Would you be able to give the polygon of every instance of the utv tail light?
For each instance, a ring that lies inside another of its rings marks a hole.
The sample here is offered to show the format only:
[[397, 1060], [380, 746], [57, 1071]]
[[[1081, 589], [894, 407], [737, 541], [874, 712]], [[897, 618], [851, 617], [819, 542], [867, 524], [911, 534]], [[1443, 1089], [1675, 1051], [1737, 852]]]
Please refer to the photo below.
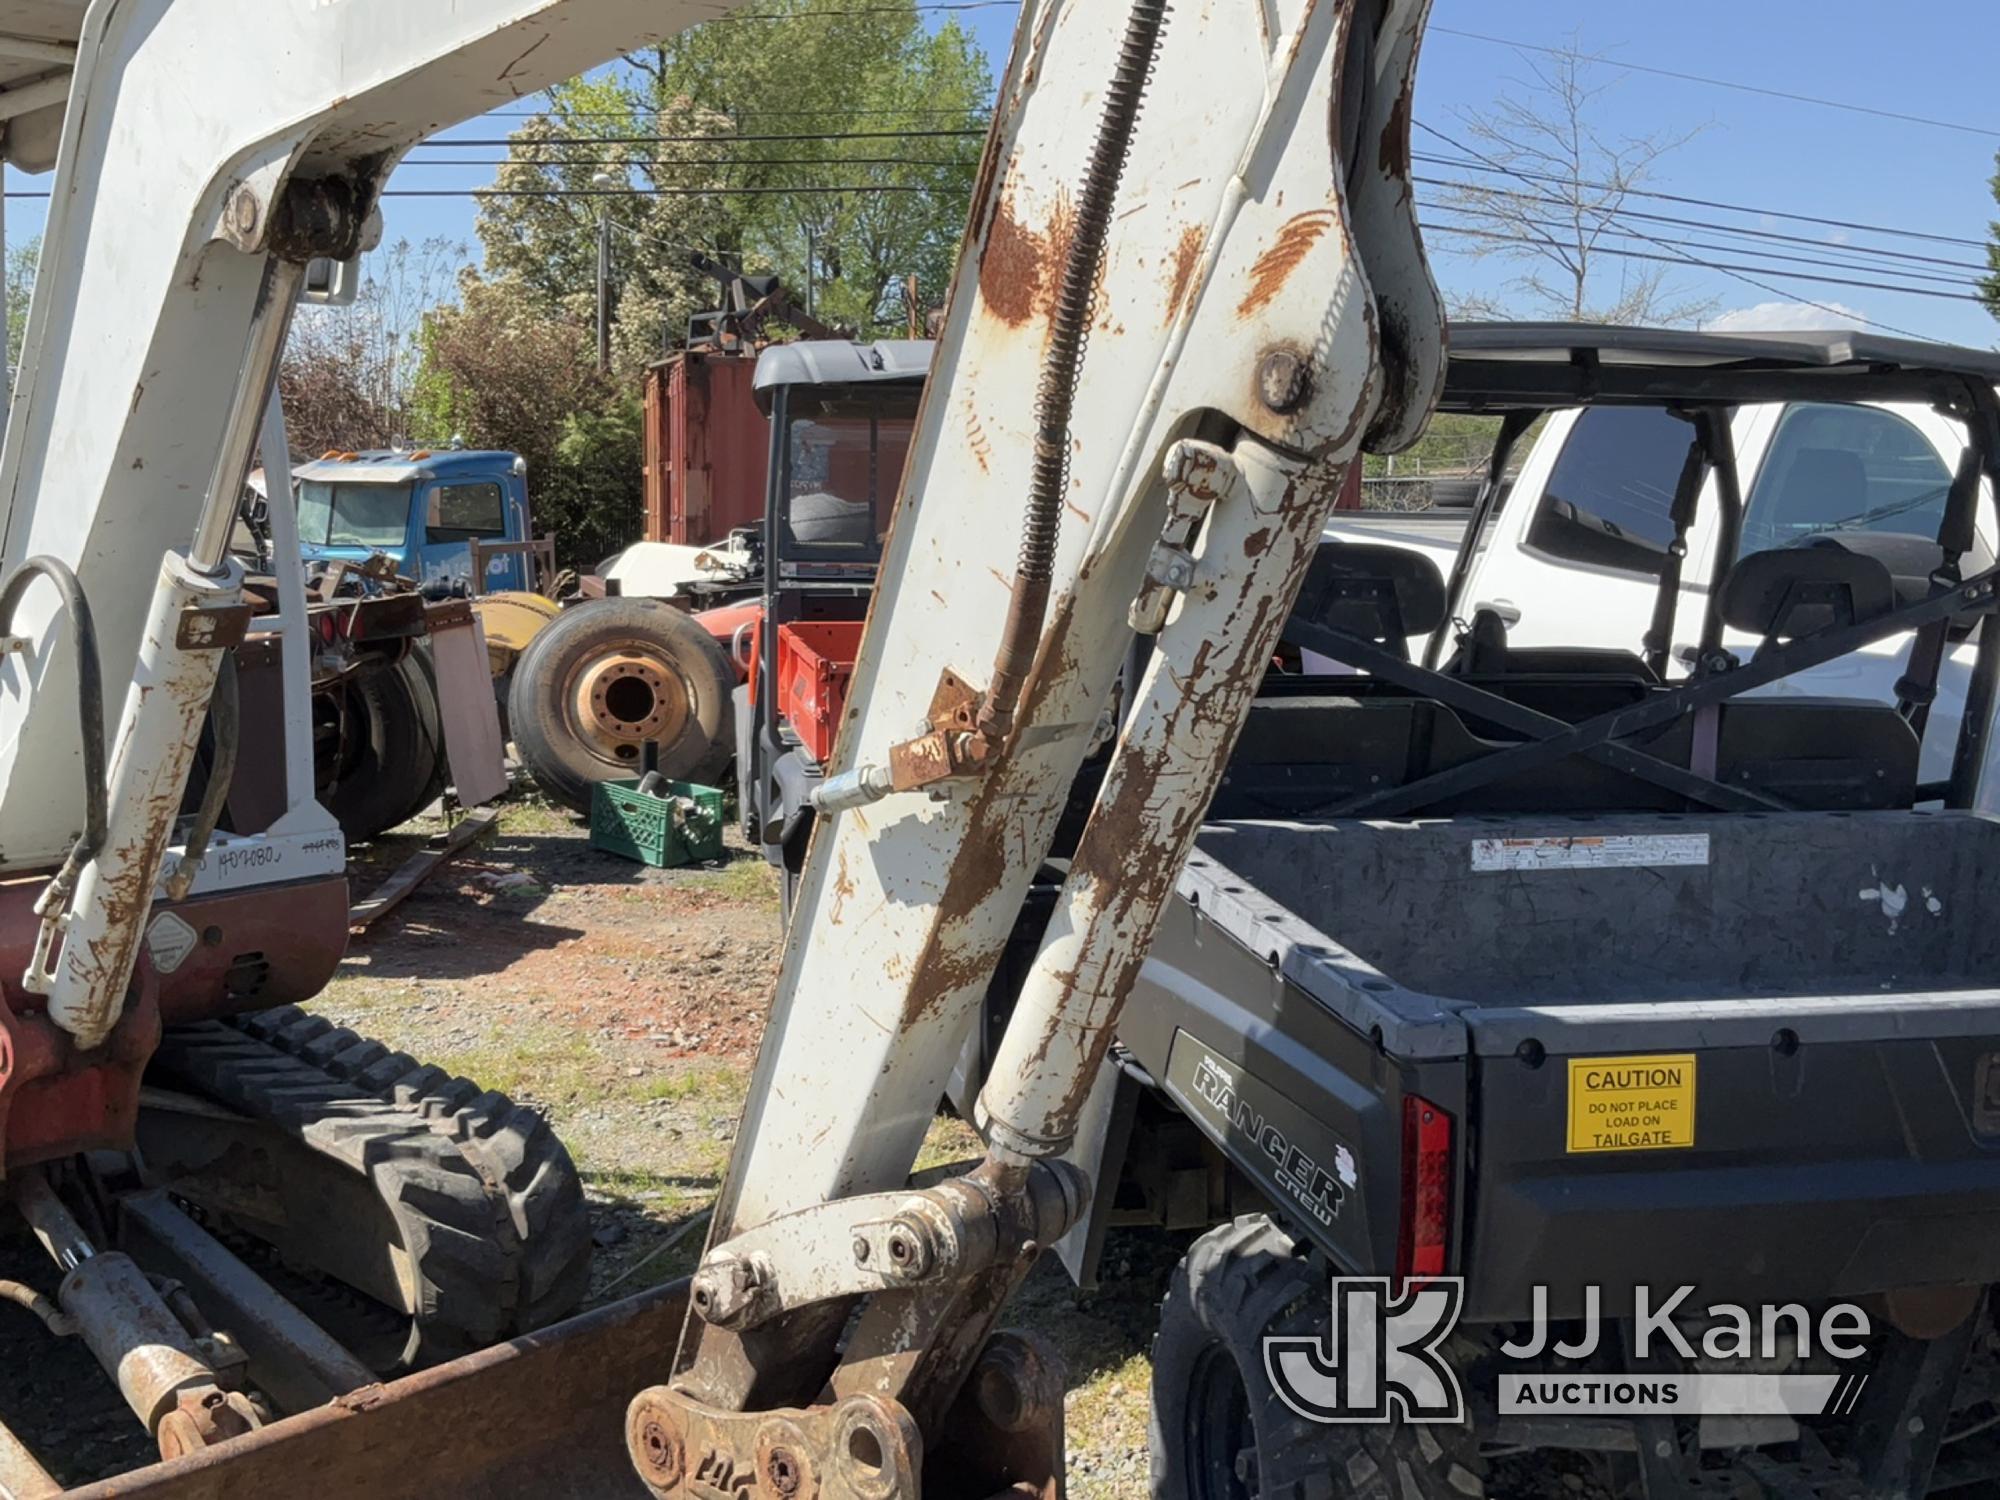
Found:
[[1446, 1271], [1452, 1200], [1451, 1160], [1453, 1125], [1451, 1115], [1427, 1100], [1411, 1094], [1404, 1099], [1401, 1206], [1397, 1269], [1400, 1280], [1422, 1280], [1442, 1276]]

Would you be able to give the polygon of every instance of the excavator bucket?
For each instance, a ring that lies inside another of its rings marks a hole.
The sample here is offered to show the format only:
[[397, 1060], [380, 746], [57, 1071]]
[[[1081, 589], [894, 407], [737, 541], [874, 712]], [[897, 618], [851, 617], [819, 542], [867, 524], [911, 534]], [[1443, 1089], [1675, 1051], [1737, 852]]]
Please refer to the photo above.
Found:
[[[73, 1490], [26, 1491], [78, 1500], [219, 1500], [286, 1493], [406, 1500], [654, 1500], [627, 1450], [627, 1411], [634, 1394], [658, 1380], [681, 1335], [690, 1285], [684, 1278], [526, 1336], [387, 1383], [368, 1386], [225, 1443]], [[1059, 1500], [1063, 1493], [1062, 1382], [1059, 1364], [1039, 1340], [1002, 1332], [1009, 1365], [1027, 1373], [1009, 1388], [1019, 1392], [997, 1421], [974, 1393], [947, 1420], [927, 1493], [959, 1500]], [[748, 1500], [776, 1500], [781, 1494], [754, 1475], [717, 1473], [718, 1490]], [[702, 1479], [704, 1460], [689, 1453], [680, 1468], [684, 1479]], [[978, 1476], [970, 1490], [953, 1489], [951, 1475]]]
[[625, 1410], [634, 1392], [659, 1379], [680, 1335], [688, 1286], [680, 1280], [505, 1343], [382, 1385], [364, 1387], [327, 1404], [193, 1454], [63, 1493], [75, 1500], [223, 1500], [227, 1497], [286, 1494], [369, 1497], [373, 1500], [435, 1500], [451, 1496], [517, 1500], [651, 1500], [626, 1453]]

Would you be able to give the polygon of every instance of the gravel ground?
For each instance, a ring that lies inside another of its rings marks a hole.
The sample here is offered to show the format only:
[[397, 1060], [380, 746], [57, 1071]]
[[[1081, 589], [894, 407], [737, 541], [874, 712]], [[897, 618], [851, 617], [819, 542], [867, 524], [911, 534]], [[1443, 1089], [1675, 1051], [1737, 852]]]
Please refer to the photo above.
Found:
[[[596, 1244], [590, 1301], [617, 1297], [689, 1272], [702, 1250], [705, 1210], [727, 1161], [779, 956], [776, 886], [759, 858], [738, 847], [717, 867], [656, 872], [588, 849], [580, 822], [533, 799], [507, 803], [498, 835], [442, 870], [352, 947], [335, 980], [312, 1008], [332, 1020], [543, 1108], [568, 1145], [585, 1179]], [[1113, 1236], [1102, 1291], [1081, 1298], [1051, 1260], [1025, 1286], [1008, 1321], [1043, 1333], [1063, 1354], [1072, 1385], [1066, 1402], [1071, 1494], [1077, 1500], [1123, 1500], [1146, 1493], [1146, 1353], [1157, 1303], [1179, 1248], [1158, 1236]], [[66, 1485], [110, 1475], [150, 1460], [150, 1446], [88, 1354], [73, 1340], [53, 1341], [24, 1313], [0, 1307], [0, 1419], [28, 1438]], [[363, 893], [440, 828], [420, 821], [356, 853], [354, 886]], [[54, 1267], [26, 1235], [0, 1233], [0, 1272], [54, 1290]], [[976, 1155], [977, 1140], [958, 1122], [939, 1121], [918, 1165], [932, 1167]]]

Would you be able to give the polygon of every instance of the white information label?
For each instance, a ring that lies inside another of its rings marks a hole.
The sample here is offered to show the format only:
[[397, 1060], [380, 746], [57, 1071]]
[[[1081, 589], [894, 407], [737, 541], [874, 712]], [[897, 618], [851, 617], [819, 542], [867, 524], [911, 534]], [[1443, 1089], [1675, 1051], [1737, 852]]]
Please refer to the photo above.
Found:
[[172, 912], [163, 912], [156, 917], [147, 929], [146, 942], [155, 970], [162, 974], [170, 974], [176, 971], [194, 949], [198, 940], [195, 930], [184, 920]]
[[1709, 835], [1702, 834], [1567, 836], [1472, 840], [1471, 862], [1474, 872], [1488, 872], [1551, 869], [1622, 868], [1709, 865], [1710, 859]]

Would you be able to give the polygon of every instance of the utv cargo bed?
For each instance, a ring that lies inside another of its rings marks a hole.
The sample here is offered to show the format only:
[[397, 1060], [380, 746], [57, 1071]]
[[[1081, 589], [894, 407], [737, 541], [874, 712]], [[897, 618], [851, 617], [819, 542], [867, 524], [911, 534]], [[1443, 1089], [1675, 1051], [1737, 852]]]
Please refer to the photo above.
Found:
[[[1229, 821], [1206, 828], [1122, 1029], [1126, 1043], [1226, 1150], [1352, 1267], [1395, 1265], [1405, 1177], [1404, 1099], [1418, 1096], [1454, 1122], [1451, 1267], [1467, 1267], [1472, 1317], [1525, 1316], [1533, 1284], [1605, 1287], [1608, 1313], [1631, 1286], [1696, 1284], [1705, 1295], [1778, 1301], [2000, 1279], [2000, 993], [1975, 977], [2000, 972], [2000, 922], [1967, 920], [2000, 873], [2000, 826], [1971, 813], [1484, 816], [1410, 823]], [[1334, 1213], [1304, 1166], [1345, 1177]]]

